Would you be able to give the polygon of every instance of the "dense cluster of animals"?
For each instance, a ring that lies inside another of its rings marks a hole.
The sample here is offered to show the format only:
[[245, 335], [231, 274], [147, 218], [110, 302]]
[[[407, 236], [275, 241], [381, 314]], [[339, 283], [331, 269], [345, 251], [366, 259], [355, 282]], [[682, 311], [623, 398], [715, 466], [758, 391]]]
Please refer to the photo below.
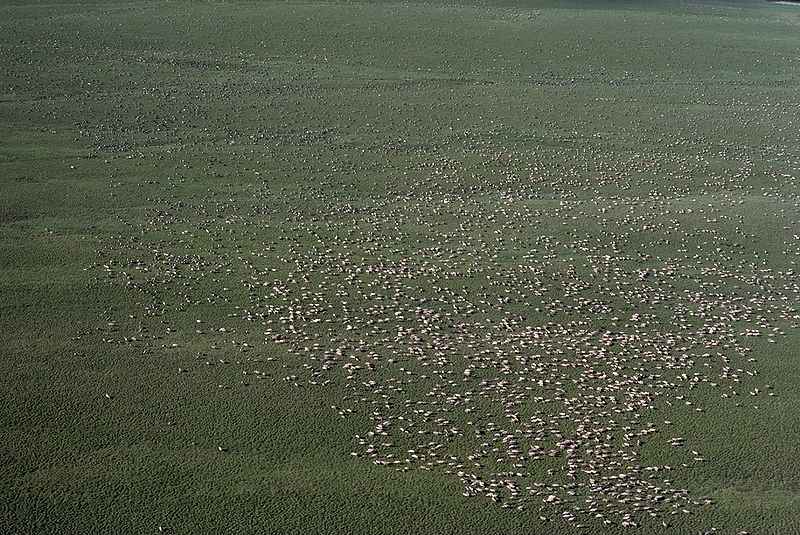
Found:
[[[395, 195], [340, 198], [317, 187], [275, 188], [258, 181], [237, 193], [209, 191], [203, 200], [166, 199], [136, 231], [107, 244], [105, 269], [112, 280], [149, 297], [138, 332], [123, 341], [163, 350], [188, 344], [204, 348], [179, 373], [199, 364], [237, 368], [240, 380], [220, 375], [221, 389], [280, 381], [295, 388], [338, 388], [343, 394], [333, 416], [363, 418], [365, 428], [355, 439], [354, 457], [399, 470], [435, 470], [460, 479], [464, 496], [484, 496], [507, 508], [538, 508], [543, 519], [559, 517], [579, 527], [593, 522], [633, 527], [650, 515], [669, 526], [669, 517], [708, 502], [675, 485], [671, 473], [707, 460], [691, 446], [692, 437], [674, 435], [663, 413], [702, 412], [710, 395], [735, 406], [775, 394], [769, 385], [759, 384], [751, 340], [777, 341], [783, 325], [796, 325], [797, 280], [789, 262], [798, 244], [786, 244], [782, 260], [758, 256], [735, 194], [725, 192], [700, 200], [682, 195], [614, 196], [543, 195], [542, 181], [516, 179], [466, 188], [452, 159], [432, 159], [419, 179]], [[644, 461], [643, 449], [656, 440], [676, 451], [668, 463]], [[798, 209], [787, 200], [788, 214], [771, 214], [778, 222]]]

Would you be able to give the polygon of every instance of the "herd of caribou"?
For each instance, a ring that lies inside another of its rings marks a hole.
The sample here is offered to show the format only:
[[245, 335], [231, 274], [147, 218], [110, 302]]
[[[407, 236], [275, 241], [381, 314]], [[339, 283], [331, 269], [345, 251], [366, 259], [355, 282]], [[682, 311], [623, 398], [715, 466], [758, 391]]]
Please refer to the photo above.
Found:
[[[778, 343], [782, 325], [797, 326], [797, 279], [793, 269], [775, 270], [771, 262], [789, 264], [798, 244], [786, 244], [778, 261], [754, 245], [736, 194], [726, 193], [700, 198], [678, 194], [638, 196], [542, 195], [542, 180], [512, 178], [458, 189], [460, 170], [451, 158], [432, 158], [404, 190], [392, 195], [351, 194], [343, 198], [313, 183], [279, 187], [263, 181], [180, 200], [164, 197], [145, 223], [130, 224], [134, 231], [106, 243], [103, 266], [111, 280], [147, 297], [137, 332], [112, 340], [164, 351], [188, 345], [202, 347], [180, 372], [198, 365], [223, 364], [220, 388], [272, 384], [264, 388], [336, 388], [342, 394], [333, 416], [362, 418], [365, 428], [355, 439], [353, 458], [400, 470], [435, 470], [460, 479], [465, 497], [483, 496], [506, 508], [536, 508], [544, 521], [558, 517], [579, 527], [597, 523], [630, 527], [651, 516], [668, 527], [671, 515], [691, 513], [695, 506], [710, 502], [675, 484], [673, 475], [708, 460], [692, 446], [693, 437], [673, 433], [671, 418], [701, 417], [707, 402], [757, 406], [761, 397], [775, 395], [770, 385], [758, 383], [754, 342]], [[777, 224], [797, 213], [797, 204], [786, 198], [772, 215]], [[542, 163], [530, 175], [545, 176], [555, 170]], [[673, 453], [653, 456], [661, 447]]]

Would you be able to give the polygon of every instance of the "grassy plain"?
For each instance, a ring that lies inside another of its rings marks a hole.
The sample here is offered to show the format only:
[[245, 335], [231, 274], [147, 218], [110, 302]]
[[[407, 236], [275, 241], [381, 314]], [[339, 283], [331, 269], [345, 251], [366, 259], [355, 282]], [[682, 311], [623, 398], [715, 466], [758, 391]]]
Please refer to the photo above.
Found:
[[[639, 517], [631, 533], [800, 532], [800, 386], [798, 382], [798, 174], [800, 170], [800, 9], [763, 2], [507, 2], [177, 2], [1, 3], [0, 8], [0, 430], [0, 532], [13, 533], [176, 533], [618, 533], [621, 527], [583, 519], [583, 528], [535, 504], [505, 509], [480, 494], [468, 497], [455, 473], [375, 465], [355, 438], [373, 430], [375, 410], [384, 418], [409, 417], [405, 404], [380, 405], [404, 376], [425, 373], [413, 349], [443, 360], [430, 365], [459, 384], [415, 382], [404, 385], [404, 399], [420, 401], [479, 389], [464, 373], [474, 353], [507, 347], [515, 377], [523, 377], [528, 327], [565, 326], [544, 346], [529, 345], [547, 361], [584, 328], [592, 351], [605, 331], [643, 334], [631, 352], [639, 356], [669, 333], [717, 345], [707, 367], [697, 346], [683, 369], [663, 374], [698, 373], [721, 385], [657, 390], [635, 422], [671, 420], [673, 426], [634, 446], [644, 465], [670, 465], [674, 485], [713, 503], [663, 518]], [[376, 368], [348, 375], [341, 367], [360, 344]], [[476, 445], [459, 435], [446, 440], [442, 451], [462, 462]], [[475, 412], [510, 427], [496, 399], [475, 399]], [[734, 337], [719, 339], [701, 330], [715, 310]], [[718, 356], [726, 356], [741, 383], [725, 382]], [[478, 420], [455, 409], [451, 420], [468, 432]], [[494, 385], [502, 370], [478, 369], [474, 373]], [[549, 477], [532, 463], [526, 485]], [[685, 437], [685, 449], [667, 445], [671, 436]], [[399, 332], [395, 349], [383, 342], [388, 332]], [[696, 449], [707, 461], [694, 463], [685, 450]], [[674, 400], [672, 394], [692, 397], [691, 409]], [[333, 369], [317, 369], [329, 351]], [[353, 412], [341, 419], [331, 405]]]

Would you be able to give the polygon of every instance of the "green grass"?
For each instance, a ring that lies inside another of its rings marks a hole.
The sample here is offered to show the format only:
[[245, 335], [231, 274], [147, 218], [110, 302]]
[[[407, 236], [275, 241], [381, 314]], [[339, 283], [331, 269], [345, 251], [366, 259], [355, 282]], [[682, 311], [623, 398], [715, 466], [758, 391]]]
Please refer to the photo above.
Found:
[[[462, 462], [481, 445], [471, 430], [492, 421], [514, 432], [496, 398], [501, 380], [538, 378], [525, 367], [540, 362], [562, 381], [566, 397], [587, 400], [575, 378], [593, 372], [701, 374], [718, 386], [647, 387], [654, 407], [617, 418], [638, 430], [653, 421], [660, 430], [632, 448], [640, 457], [622, 466], [670, 465], [674, 486], [711, 505], [686, 504], [692, 514], [666, 515], [674, 533], [800, 532], [798, 343], [798, 226], [800, 9], [758, 1], [673, 2], [568, 1], [387, 2], [3, 2], [0, 6], [0, 344], [0, 533], [27, 533], [183, 533], [619, 533], [621, 528], [585, 519], [579, 529], [534, 499], [522, 510], [502, 508], [481, 495], [465, 498], [459, 478], [443, 469], [399, 471], [373, 464], [359, 439], [387, 418], [392, 430], [376, 441], [378, 460], [441, 439], [441, 456]], [[533, 399], [555, 394], [555, 384], [524, 390], [525, 404], [510, 409], [574, 432], [575, 422], [553, 419], [565, 406]], [[412, 410], [429, 410], [465, 431], [464, 436], [404, 435], [396, 417], [413, 418], [418, 430], [441, 431]], [[527, 463], [521, 483], [569, 483], [561, 459]], [[631, 335], [638, 327], [643, 337], [581, 364], [574, 348], [599, 349], [605, 330]], [[685, 338], [669, 355], [693, 361], [680, 371], [642, 357], [666, 344], [671, 333]], [[662, 533], [661, 521], [637, 513], [635, 533]], [[562, 329], [533, 343], [525, 333], [550, 323]], [[505, 467], [489, 458], [476, 472], [489, 479]], [[720, 377], [721, 352], [742, 383]], [[473, 400], [448, 407], [445, 397], [469, 392]], [[700, 332], [704, 321], [726, 327], [708, 335]], [[666, 445], [670, 436], [685, 437], [684, 449]], [[759, 338], [737, 336], [748, 328], [763, 331]], [[592, 386], [607, 386], [615, 380], [591, 378]], [[621, 449], [621, 431], [606, 442]], [[704, 341], [719, 343], [706, 359]], [[348, 378], [347, 361], [362, 366]], [[353, 412], [342, 419], [330, 405]], [[692, 448], [707, 460], [692, 462]]]

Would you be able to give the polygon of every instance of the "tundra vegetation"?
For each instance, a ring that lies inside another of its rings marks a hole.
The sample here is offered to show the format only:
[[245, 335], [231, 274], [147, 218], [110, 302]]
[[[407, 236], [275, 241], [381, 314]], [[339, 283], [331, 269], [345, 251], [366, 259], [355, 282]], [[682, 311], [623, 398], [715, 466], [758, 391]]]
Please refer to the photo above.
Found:
[[800, 252], [800, 17], [795, 7], [760, 1], [607, 2], [498, 0], [451, 2], [177, 2], [5, 3], [0, 7], [0, 397], [2, 469], [0, 531], [7, 533], [437, 533], [441, 534], [800, 533], [800, 348], [797, 263]]

